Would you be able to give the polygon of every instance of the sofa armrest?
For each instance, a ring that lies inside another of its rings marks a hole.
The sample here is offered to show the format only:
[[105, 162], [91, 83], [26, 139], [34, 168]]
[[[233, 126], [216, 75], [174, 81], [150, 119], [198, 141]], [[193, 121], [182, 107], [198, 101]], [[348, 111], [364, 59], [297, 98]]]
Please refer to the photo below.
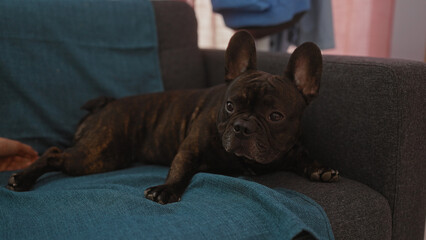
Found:
[[[306, 146], [310, 154], [326, 165], [338, 169], [343, 176], [362, 182], [386, 197], [393, 212], [393, 239], [406, 239], [408, 233], [411, 239], [423, 239], [425, 209], [426, 155], [425, 135], [426, 131], [426, 80], [426, 64], [414, 61], [342, 56], [324, 56], [324, 67], [319, 97], [307, 108], [303, 121], [303, 135]], [[216, 50], [202, 50], [203, 54], [208, 84], [213, 85], [223, 82], [224, 70], [224, 51]], [[289, 55], [258, 52], [258, 69], [276, 74], [283, 73]]]
[[304, 132], [307, 146], [313, 155], [323, 162], [340, 170], [343, 175], [368, 185], [386, 197], [393, 212], [393, 239], [407, 239], [407, 232], [411, 239], [423, 239], [425, 208], [425, 200], [424, 182], [426, 182], [425, 168], [426, 150], [425, 139], [426, 127], [425, 114], [426, 64], [412, 61], [354, 57], [324, 56], [324, 73], [319, 97], [307, 111], [304, 120]]

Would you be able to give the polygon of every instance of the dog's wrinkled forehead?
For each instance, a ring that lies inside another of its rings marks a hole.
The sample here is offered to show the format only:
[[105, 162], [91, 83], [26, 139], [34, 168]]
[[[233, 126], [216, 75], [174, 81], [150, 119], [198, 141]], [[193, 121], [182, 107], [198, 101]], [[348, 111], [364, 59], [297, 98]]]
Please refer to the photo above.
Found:
[[290, 99], [298, 99], [302, 100], [302, 98], [294, 85], [290, 81], [285, 79], [284, 77], [260, 71], [250, 71], [241, 75], [232, 82], [228, 88], [227, 97], [229, 99], [245, 105], [251, 106], [259, 102], [261, 102], [266, 105], [274, 105], [278, 102], [281, 103], [283, 99], [289, 98]]
[[241, 102], [245, 102], [254, 101], [258, 98], [263, 96], [269, 92], [275, 91], [271, 83], [273, 75], [264, 73], [254, 72], [252, 73], [243, 74], [236, 79], [230, 84], [229, 88], [228, 97], [232, 97], [236, 101]]

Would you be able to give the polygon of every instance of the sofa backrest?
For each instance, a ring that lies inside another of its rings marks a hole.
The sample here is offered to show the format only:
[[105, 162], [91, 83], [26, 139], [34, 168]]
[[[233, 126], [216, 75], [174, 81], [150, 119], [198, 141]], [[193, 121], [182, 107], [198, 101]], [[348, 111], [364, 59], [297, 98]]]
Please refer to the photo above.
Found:
[[204, 67], [201, 53], [197, 43], [198, 39], [197, 32], [197, 23], [194, 11], [186, 2], [166, 1], [152, 1], [156, 17], [158, 39], [159, 43], [159, 50], [160, 64], [164, 86], [165, 90], [181, 89], [188, 88], [201, 88], [206, 87], [204, 72]]

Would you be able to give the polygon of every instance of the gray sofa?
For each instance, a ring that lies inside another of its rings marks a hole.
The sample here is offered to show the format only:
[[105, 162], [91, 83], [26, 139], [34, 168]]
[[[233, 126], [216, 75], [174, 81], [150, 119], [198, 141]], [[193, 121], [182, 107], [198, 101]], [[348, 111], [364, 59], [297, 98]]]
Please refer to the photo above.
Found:
[[[303, 122], [303, 130], [305, 145], [310, 153], [323, 163], [339, 170], [342, 177], [340, 182], [333, 184], [315, 183], [291, 173], [285, 172], [278, 172], [252, 178], [258, 182], [273, 187], [279, 186], [301, 192], [318, 202], [325, 210], [330, 220], [336, 239], [423, 239], [425, 214], [426, 152], [426, 63], [412, 61], [341, 56], [324, 56], [324, 68], [319, 97], [314, 101], [305, 114]], [[197, 22], [192, 8], [184, 3], [168, 1], [153, 1], [156, 16], [162, 76], [166, 90], [188, 88], [203, 88], [224, 82], [224, 51], [199, 49], [197, 45]], [[285, 55], [258, 52], [259, 69], [281, 75], [289, 56]]]

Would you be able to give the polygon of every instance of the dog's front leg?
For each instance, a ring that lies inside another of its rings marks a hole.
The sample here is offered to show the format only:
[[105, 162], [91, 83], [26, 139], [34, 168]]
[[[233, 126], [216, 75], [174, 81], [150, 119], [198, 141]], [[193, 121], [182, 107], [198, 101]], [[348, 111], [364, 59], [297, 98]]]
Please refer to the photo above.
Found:
[[192, 177], [197, 173], [199, 168], [198, 159], [192, 152], [180, 150], [177, 154], [172, 162], [166, 181], [163, 185], [154, 186], [149, 188], [145, 190], [144, 194], [146, 198], [161, 204], [166, 204], [179, 201], [182, 195], [189, 184]]

